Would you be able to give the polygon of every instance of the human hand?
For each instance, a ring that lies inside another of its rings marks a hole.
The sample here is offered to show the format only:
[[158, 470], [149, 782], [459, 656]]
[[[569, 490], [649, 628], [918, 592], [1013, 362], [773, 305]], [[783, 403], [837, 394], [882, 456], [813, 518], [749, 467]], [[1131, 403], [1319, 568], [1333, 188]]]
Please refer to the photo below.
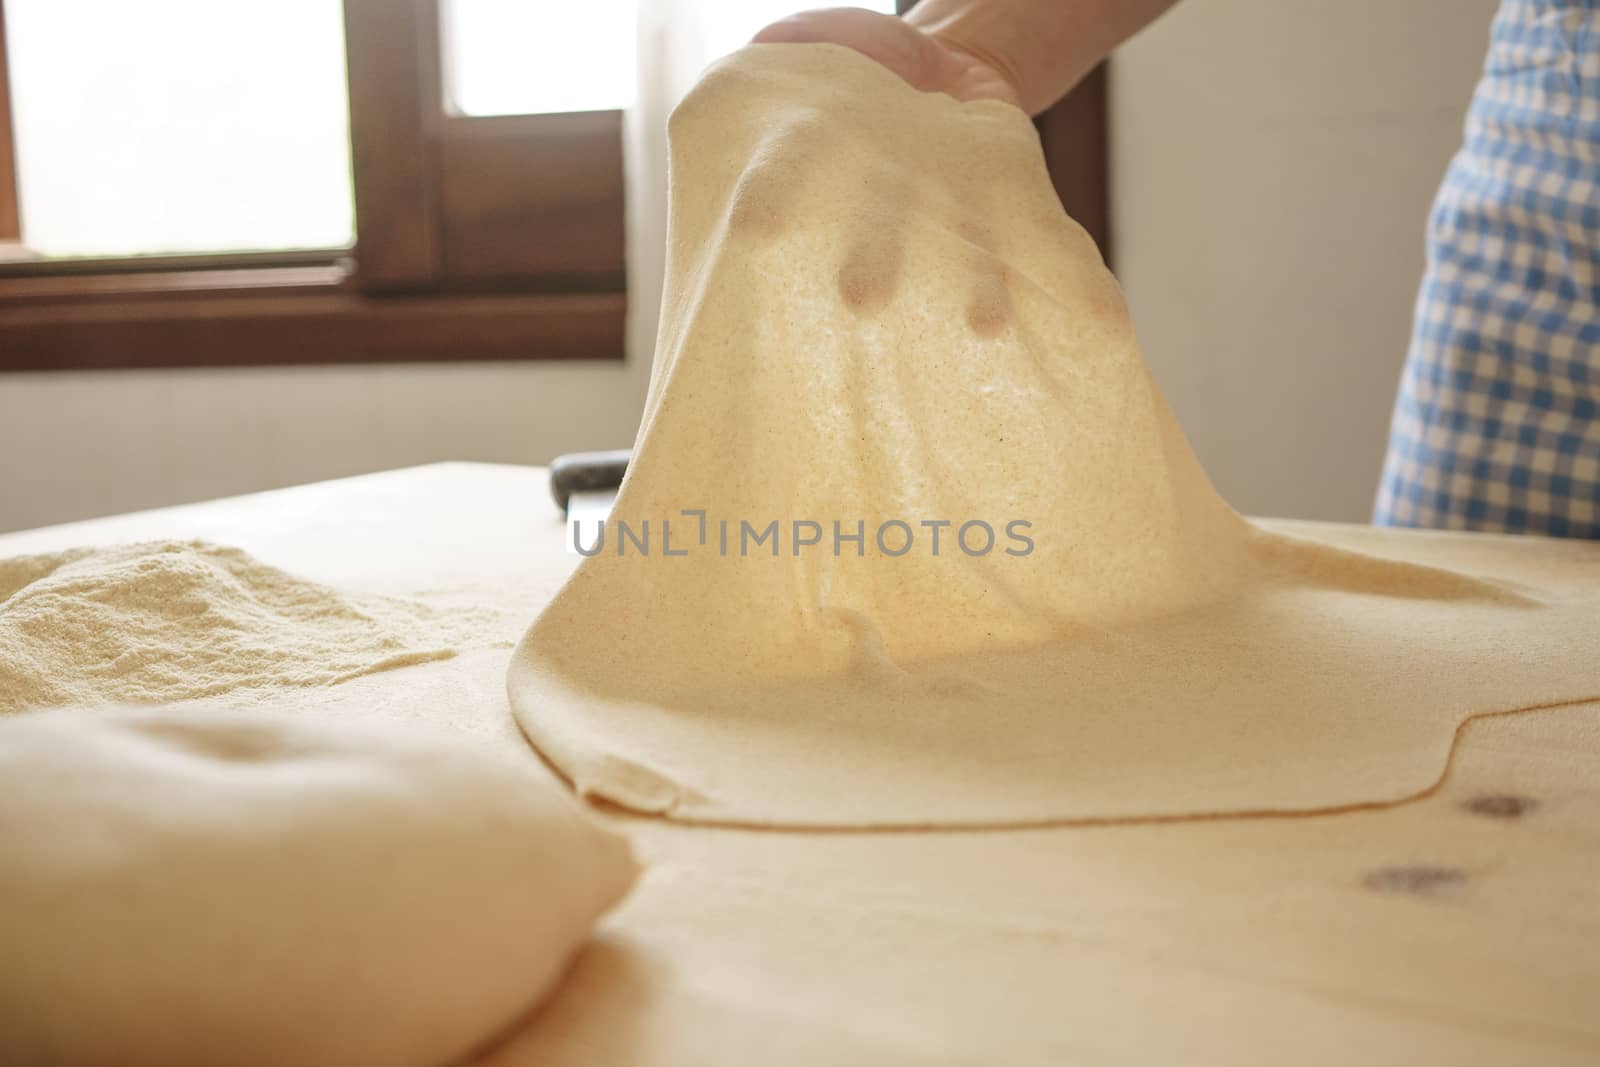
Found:
[[1021, 97], [1014, 78], [997, 63], [895, 16], [856, 8], [831, 8], [801, 12], [772, 23], [757, 34], [752, 43], [837, 43], [864, 54], [895, 73], [918, 90], [943, 92], [962, 101], [993, 99], [1021, 107]]
[[[1022, 304], [1044, 302], [1034, 319], [1047, 319], [1067, 307], [1079, 322], [1120, 322], [1127, 316], [1120, 293], [1088, 234], [1065, 214], [1048, 176], [1036, 130], [1022, 109], [991, 96], [968, 99], [922, 89], [860, 49], [834, 41], [816, 43], [816, 49], [785, 49], [763, 36], [742, 63], [738, 52], [710, 68], [671, 116], [673, 229], [722, 241], [720, 257], [748, 256], [750, 277], [767, 277], [769, 259], [782, 265], [774, 284], [792, 290], [804, 264], [808, 287], [820, 282], [854, 316], [879, 322], [927, 313], [929, 287], [959, 302], [934, 316], [943, 324], [953, 318], [979, 343], [1048, 335], [1019, 315]], [[729, 133], [729, 100], [762, 104], [761, 120]], [[871, 12], [817, 13], [846, 16], [857, 30], [879, 20]], [[817, 93], [804, 84], [819, 78], [837, 91]], [[900, 38], [888, 17], [889, 28], [872, 48]], [[722, 202], [708, 195], [725, 183], [732, 194]], [[816, 267], [833, 276], [824, 282], [809, 275]], [[703, 158], [714, 143], [715, 168]]]

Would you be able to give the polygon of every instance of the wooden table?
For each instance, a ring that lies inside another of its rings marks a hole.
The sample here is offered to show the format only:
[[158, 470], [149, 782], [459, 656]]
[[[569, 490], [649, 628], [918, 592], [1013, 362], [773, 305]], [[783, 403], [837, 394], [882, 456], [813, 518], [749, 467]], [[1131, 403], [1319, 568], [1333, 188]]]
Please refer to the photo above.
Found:
[[[702, 829], [609, 813], [651, 865], [638, 888], [580, 958], [558, 996], [486, 1058], [498, 1067], [807, 1064], [1600, 1064], [1600, 703], [1474, 721], [1461, 734], [1443, 782], [1423, 799], [1358, 813], [1005, 832], [829, 834]], [[334, 585], [493, 607], [480, 647], [448, 662], [406, 669], [289, 700], [316, 713], [429, 718], [526, 750], [507, 708], [502, 681], [510, 643], [572, 568], [542, 469], [450, 463], [0, 537], [0, 555], [130, 539], [194, 536], [241, 546], [269, 562]], [[1582, 547], [1541, 548], [1548, 573], [1600, 560]]]

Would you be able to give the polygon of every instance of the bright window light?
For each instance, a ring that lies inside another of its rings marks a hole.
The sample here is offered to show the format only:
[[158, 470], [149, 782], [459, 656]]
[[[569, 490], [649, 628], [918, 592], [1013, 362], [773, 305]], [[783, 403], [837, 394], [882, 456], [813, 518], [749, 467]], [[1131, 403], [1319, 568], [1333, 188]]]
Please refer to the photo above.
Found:
[[338, 247], [352, 242], [353, 220], [342, 11], [337, 0], [5, 0], [23, 241], [35, 253], [54, 256], [93, 256]]
[[[450, 104], [459, 113], [476, 116], [619, 109], [633, 101], [636, 79], [635, 0], [446, 0], [447, 82]], [[792, 12], [826, 4], [808, 4], [794, 0], [680, 0], [670, 8], [694, 24], [675, 27], [676, 31], [697, 34], [707, 60], [717, 58], [745, 44], [762, 26]], [[875, 0], [858, 5], [893, 13], [894, 0]]]
[[635, 79], [635, 3], [631, 0], [446, 0], [444, 35], [446, 43], [447, 94], [454, 111], [474, 116], [622, 109], [633, 99]]

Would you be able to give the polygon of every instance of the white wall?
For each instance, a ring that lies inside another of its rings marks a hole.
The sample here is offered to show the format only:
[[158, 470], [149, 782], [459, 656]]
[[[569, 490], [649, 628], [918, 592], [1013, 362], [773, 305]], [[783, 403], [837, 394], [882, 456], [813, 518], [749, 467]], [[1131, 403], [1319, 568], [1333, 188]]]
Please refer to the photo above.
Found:
[[593, 366], [565, 363], [124, 371], [0, 376], [0, 531], [195, 500], [427, 462], [456, 459], [540, 464], [561, 451], [629, 446], [636, 427], [645, 385], [644, 360]]
[[1245, 513], [1366, 521], [1370, 512], [1422, 264], [1426, 213], [1448, 160], [1460, 142], [1461, 123], [1483, 56], [1495, 0], [1187, 0], [1120, 52], [1112, 67], [1112, 193], [1115, 265], [1128, 293], [1143, 349], [1218, 489]]

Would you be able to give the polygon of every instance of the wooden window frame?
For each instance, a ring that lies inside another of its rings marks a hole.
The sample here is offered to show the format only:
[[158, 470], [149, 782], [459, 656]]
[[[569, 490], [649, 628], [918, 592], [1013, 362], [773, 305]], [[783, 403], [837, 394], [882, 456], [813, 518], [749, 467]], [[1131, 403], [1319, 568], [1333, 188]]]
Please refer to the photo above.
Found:
[[[344, 0], [357, 239], [351, 250], [0, 262], [0, 372], [119, 368], [623, 358], [625, 311], [621, 113], [616, 111], [479, 118], [448, 114], [441, 80], [440, 0]], [[0, 240], [17, 239], [19, 226], [4, 44], [4, 10], [0, 0]]]
[[[351, 250], [0, 262], [0, 373], [124, 368], [589, 359], [622, 359], [626, 310], [621, 111], [477, 118], [447, 113], [442, 78], [440, 0], [344, 0], [357, 238]], [[1053, 181], [1069, 214], [1086, 227], [1110, 263], [1105, 70], [1102, 66], [1036, 121]], [[19, 220], [5, 50], [4, 0], [0, 0], [0, 242], [18, 238]]]
[[1114, 268], [1114, 247], [1110, 211], [1108, 91], [1107, 65], [1103, 62], [1088, 74], [1065, 98], [1035, 118], [1046, 163], [1057, 193], [1069, 215], [1083, 227], [1095, 241], [1107, 266]]
[[0, 243], [17, 242], [20, 236], [20, 219], [15, 168], [15, 156], [7, 62], [5, 18], [3, 2], [0, 2]]

